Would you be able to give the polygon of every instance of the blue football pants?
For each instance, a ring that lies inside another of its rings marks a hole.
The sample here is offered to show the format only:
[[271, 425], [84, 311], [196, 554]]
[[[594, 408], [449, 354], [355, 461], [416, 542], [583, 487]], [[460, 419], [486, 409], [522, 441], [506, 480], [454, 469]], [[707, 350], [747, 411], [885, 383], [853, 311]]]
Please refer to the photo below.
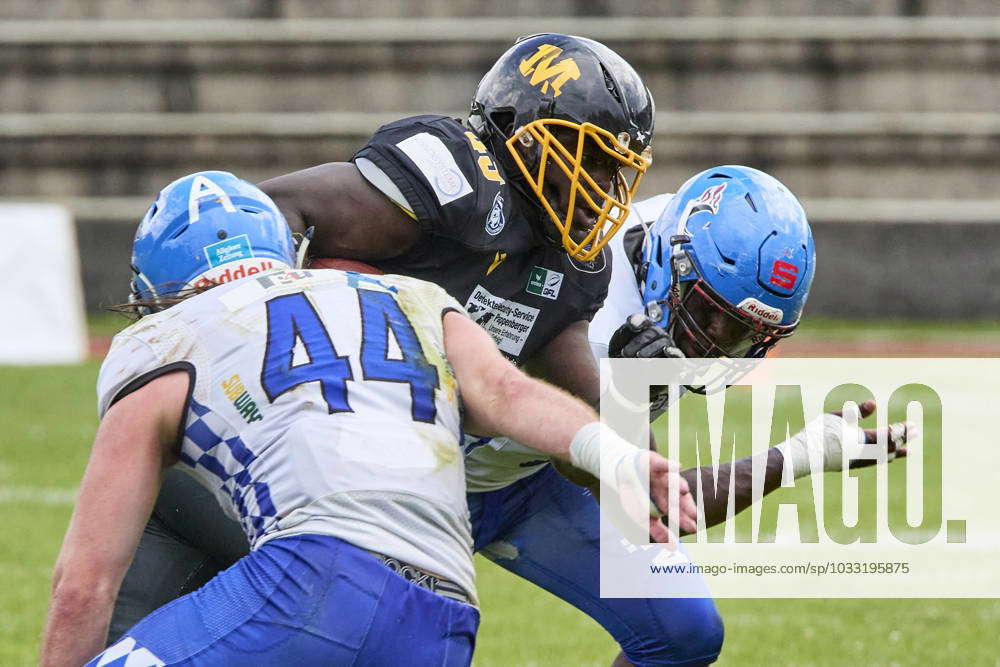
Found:
[[599, 592], [600, 513], [598, 504], [589, 492], [567, 480], [549, 465], [543, 470], [514, 484], [492, 492], [467, 494], [477, 550], [496, 564], [530, 581], [576, 607], [593, 618], [618, 641], [627, 658], [637, 665], [708, 665], [718, 657], [723, 639], [722, 621], [712, 599], [706, 598], [661, 598], [645, 599], [601, 598]]
[[465, 666], [471, 662], [479, 616], [475, 607], [435, 594], [406, 580], [365, 551], [334, 537], [308, 534], [271, 540], [210, 580], [205, 586], [155, 611], [126, 632], [124, 636], [87, 665], [122, 665], [275, 665]]

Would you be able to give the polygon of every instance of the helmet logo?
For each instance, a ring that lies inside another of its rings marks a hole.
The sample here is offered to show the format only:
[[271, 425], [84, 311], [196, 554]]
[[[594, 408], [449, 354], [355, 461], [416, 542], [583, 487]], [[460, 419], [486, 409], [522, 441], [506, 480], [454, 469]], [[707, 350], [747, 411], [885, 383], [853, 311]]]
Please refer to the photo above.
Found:
[[790, 290], [794, 288], [798, 278], [799, 268], [795, 265], [789, 262], [782, 260], [776, 260], [772, 268], [772, 274], [769, 279], [770, 283], [784, 289]]
[[558, 97], [561, 93], [561, 87], [570, 80], [577, 80], [580, 76], [580, 70], [573, 58], [565, 58], [557, 63], [553, 62], [564, 50], [551, 44], [541, 44], [533, 55], [521, 61], [519, 68], [520, 73], [527, 78], [530, 74], [529, 85], [536, 86], [541, 85], [542, 94], [548, 94], [550, 83], [553, 97]]
[[689, 215], [692, 216], [697, 213], [706, 211], [710, 211], [714, 216], [718, 211], [722, 196], [727, 184], [723, 183], [717, 186], [713, 186], [708, 188], [696, 199]]
[[774, 324], [780, 324], [783, 316], [783, 311], [779, 308], [769, 306], [756, 299], [751, 297], [747, 297], [737, 305], [737, 309], [746, 313], [752, 316]]
[[236, 209], [226, 192], [218, 185], [202, 174], [198, 174], [194, 178], [191, 185], [188, 202], [189, 218], [189, 222], [193, 223], [198, 221], [200, 216], [199, 208], [200, 200], [212, 196], [217, 197], [222, 204], [227, 213], [235, 213]]

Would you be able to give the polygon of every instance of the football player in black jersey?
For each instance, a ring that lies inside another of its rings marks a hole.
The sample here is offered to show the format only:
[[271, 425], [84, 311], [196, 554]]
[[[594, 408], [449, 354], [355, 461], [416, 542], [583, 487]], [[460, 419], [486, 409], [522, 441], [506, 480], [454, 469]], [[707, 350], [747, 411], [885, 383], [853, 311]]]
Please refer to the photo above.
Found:
[[[383, 271], [427, 279], [444, 287], [492, 334], [507, 357], [596, 406], [599, 400], [598, 374], [587, 336], [588, 322], [605, 299], [612, 263], [604, 247], [625, 221], [638, 183], [650, 163], [654, 112], [652, 97], [634, 70], [616, 53], [591, 39], [546, 33], [518, 40], [483, 78], [476, 92], [467, 124], [442, 115], [407, 118], [380, 128], [349, 163], [328, 163], [261, 183], [297, 233], [313, 229], [313, 256], [363, 260]], [[176, 473], [166, 480], [153, 517], [120, 593], [110, 639], [155, 607], [197, 587], [242, 554], [247, 546], [237, 527], [224, 525], [222, 518], [191, 513], [189, 499], [201, 490]], [[588, 572], [587, 580], [568, 584], [587, 592], [586, 600], [572, 600], [601, 623], [623, 646], [622, 664], [705, 664], [716, 659], [723, 631], [712, 600], [601, 600], [589, 566], [566, 571]], [[544, 460], [517, 467], [515, 476], [494, 481], [499, 489], [518, 482], [518, 498], [543, 500], [557, 477]], [[579, 492], [566, 509], [567, 521], [596, 521], [598, 507], [589, 495]], [[515, 520], [528, 504], [494, 508], [485, 519], [493, 527]]]

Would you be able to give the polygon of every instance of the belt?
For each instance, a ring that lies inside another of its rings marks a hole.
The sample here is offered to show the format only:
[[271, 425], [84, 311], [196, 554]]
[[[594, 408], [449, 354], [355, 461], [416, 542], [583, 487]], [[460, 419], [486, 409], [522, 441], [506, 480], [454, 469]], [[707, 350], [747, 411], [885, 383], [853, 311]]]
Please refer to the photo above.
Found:
[[457, 584], [449, 580], [444, 579], [395, 558], [377, 552], [369, 551], [372, 555], [378, 559], [391, 570], [406, 580], [420, 587], [447, 598], [471, 605], [471, 600], [467, 593]]

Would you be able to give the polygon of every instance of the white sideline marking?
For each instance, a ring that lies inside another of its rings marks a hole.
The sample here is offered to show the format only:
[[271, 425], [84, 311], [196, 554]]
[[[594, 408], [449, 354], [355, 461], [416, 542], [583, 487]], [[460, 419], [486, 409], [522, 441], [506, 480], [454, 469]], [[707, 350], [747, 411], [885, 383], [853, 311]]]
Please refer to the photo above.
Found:
[[53, 506], [71, 506], [75, 503], [78, 487], [44, 487], [22, 486], [2, 486], [0, 490], [0, 504], [25, 502]]

